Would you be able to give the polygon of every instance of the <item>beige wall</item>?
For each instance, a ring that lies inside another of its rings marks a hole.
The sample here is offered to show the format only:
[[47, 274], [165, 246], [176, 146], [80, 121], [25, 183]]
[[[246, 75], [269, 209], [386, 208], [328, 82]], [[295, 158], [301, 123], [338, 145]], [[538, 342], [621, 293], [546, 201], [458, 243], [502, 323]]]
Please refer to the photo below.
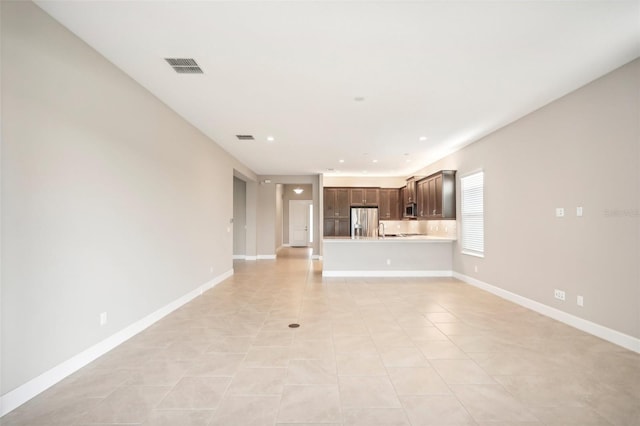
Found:
[[[454, 249], [454, 270], [458, 272], [634, 337], [640, 337], [640, 276], [639, 272], [640, 236], [640, 151], [640, 59], [611, 73], [416, 173], [426, 175], [441, 169], [457, 169], [459, 176], [482, 168], [485, 173], [485, 259], [460, 254], [459, 246]], [[565, 290], [567, 298], [564, 303], [553, 298], [554, 289]], [[554, 217], [556, 207], [565, 207], [565, 218]], [[576, 295], [584, 296], [584, 307], [577, 307]], [[576, 217], [577, 206], [584, 207], [584, 217]]]
[[324, 186], [329, 187], [370, 187], [393, 188], [400, 188], [406, 185], [406, 177], [358, 177], [336, 176], [324, 176]]
[[284, 233], [283, 229], [284, 215], [283, 197], [284, 185], [280, 184], [276, 184], [276, 208], [275, 231], [275, 245], [276, 249], [282, 246], [283, 242], [283, 237]]
[[246, 188], [246, 182], [234, 176], [233, 181], [233, 216], [234, 220], [233, 225], [233, 255], [246, 255], [246, 244], [247, 234], [246, 227], [247, 223], [246, 198], [247, 193]]
[[[2, 395], [191, 291], [232, 269], [233, 169], [255, 178], [253, 173], [30, 2], [1, 2], [2, 118], [2, 232], [1, 371]], [[108, 324], [100, 328], [98, 320], [100, 312], [108, 312]]]
[[257, 225], [256, 234], [257, 256], [271, 256], [275, 255], [277, 247], [276, 237], [275, 237], [277, 226], [277, 184], [273, 183], [264, 183], [261, 178], [257, 190]]

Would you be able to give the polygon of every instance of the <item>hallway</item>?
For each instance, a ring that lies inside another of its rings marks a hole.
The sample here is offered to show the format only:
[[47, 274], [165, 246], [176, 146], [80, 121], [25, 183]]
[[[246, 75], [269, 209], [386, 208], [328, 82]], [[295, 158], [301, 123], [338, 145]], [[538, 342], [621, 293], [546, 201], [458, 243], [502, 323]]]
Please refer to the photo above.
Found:
[[0, 420], [1, 425], [171, 425], [180, 426], [305, 425], [640, 425], [640, 356], [450, 278], [322, 279], [320, 262], [310, 260], [308, 249], [282, 248], [276, 261], [236, 261], [235, 275]]

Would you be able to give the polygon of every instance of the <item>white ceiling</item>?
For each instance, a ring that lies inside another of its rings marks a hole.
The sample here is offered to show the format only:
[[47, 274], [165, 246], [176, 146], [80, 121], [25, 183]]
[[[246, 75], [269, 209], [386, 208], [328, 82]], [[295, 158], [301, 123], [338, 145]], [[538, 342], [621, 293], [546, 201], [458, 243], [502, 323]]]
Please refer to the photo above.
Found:
[[[38, 5], [165, 103], [258, 174], [314, 174], [353, 175], [404, 176], [616, 68], [640, 56], [640, 1], [350, 1], [346, 2], [276, 1], [37, 1]], [[200, 75], [176, 74], [164, 60], [165, 56], [194, 58], [205, 72]], [[235, 134], [254, 134], [256, 141], [237, 141]]]

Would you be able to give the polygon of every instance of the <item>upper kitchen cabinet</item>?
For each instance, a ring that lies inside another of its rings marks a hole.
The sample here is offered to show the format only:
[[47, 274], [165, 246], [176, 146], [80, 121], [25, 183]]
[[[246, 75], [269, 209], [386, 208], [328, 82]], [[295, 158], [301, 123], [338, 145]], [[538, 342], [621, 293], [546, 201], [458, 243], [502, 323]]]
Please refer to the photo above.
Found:
[[400, 189], [379, 189], [379, 218], [382, 220], [401, 220], [401, 208], [399, 199], [400, 195]]
[[350, 212], [350, 190], [347, 188], [324, 188], [324, 219], [335, 218], [349, 218]]
[[416, 216], [420, 219], [426, 219], [428, 216], [428, 202], [427, 202], [429, 195], [428, 191], [428, 187], [429, 179], [420, 179], [416, 184], [416, 201], [417, 205], [416, 212]]
[[429, 176], [418, 182], [418, 217], [424, 219], [430, 219], [434, 220], [443, 219], [456, 219], [455, 190], [455, 177], [456, 171], [452, 170], [444, 170]]
[[378, 206], [379, 202], [379, 188], [350, 188], [351, 196], [351, 206], [369, 206], [374, 207]]
[[416, 203], [416, 181], [415, 177], [412, 177], [407, 179], [407, 184], [404, 191], [404, 197], [403, 204], [406, 205], [412, 203]]

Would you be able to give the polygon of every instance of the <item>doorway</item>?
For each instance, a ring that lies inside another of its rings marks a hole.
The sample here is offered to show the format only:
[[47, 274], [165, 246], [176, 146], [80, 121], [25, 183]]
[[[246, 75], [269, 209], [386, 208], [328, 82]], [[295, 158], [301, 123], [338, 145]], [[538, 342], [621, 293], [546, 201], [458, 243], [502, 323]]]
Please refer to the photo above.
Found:
[[292, 247], [307, 247], [312, 241], [313, 226], [311, 222], [312, 218], [310, 212], [312, 212], [312, 200], [289, 200], [289, 245]]
[[244, 259], [246, 256], [246, 219], [247, 215], [246, 200], [246, 182], [234, 176], [233, 181], [233, 256], [234, 259]]

